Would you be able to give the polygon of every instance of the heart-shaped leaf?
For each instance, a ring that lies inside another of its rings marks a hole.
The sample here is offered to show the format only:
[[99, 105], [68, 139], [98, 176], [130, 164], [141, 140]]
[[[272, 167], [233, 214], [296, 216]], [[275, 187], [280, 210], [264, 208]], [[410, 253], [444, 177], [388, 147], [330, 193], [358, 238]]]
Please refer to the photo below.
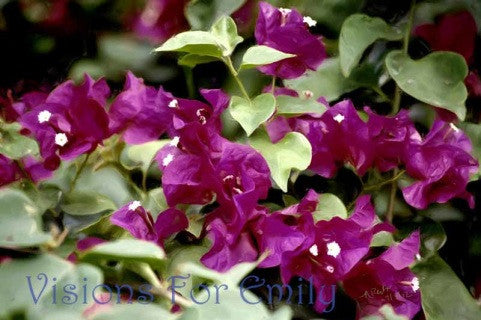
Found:
[[178, 64], [184, 66], [191, 68], [193, 68], [198, 65], [201, 64], [213, 62], [213, 61], [217, 61], [217, 58], [209, 56], [205, 56], [194, 54], [187, 54], [178, 60]]
[[249, 141], [252, 146], [261, 153], [266, 160], [270, 169], [272, 178], [281, 189], [285, 192], [287, 192], [287, 183], [292, 169], [305, 170], [310, 164], [312, 156], [312, 148], [306, 137], [299, 133], [295, 132], [288, 133], [285, 137], [275, 144], [272, 143], [266, 132], [262, 130], [258, 130], [255, 134], [250, 137]]
[[121, 158], [121, 163], [128, 169], [132, 169], [137, 167], [141, 169], [144, 174], [146, 174], [155, 156], [160, 149], [171, 141], [166, 139], [164, 140], [157, 140], [137, 145], [128, 146], [122, 151]]
[[45, 243], [51, 240], [51, 235], [42, 231], [40, 213], [37, 207], [25, 194], [20, 191], [11, 189], [3, 189], [0, 193], [0, 247], [26, 247], [38, 245]]
[[232, 97], [229, 108], [230, 113], [235, 120], [240, 124], [249, 137], [259, 126], [259, 125], [266, 121], [271, 117], [275, 110], [276, 101], [273, 95], [268, 93], [264, 93], [256, 97], [251, 101], [237, 96]]
[[227, 16], [223, 16], [213, 25], [210, 32], [216, 37], [220, 43], [222, 48], [223, 56], [230, 56], [237, 45], [243, 41], [243, 38], [237, 34], [237, 27], [233, 19]]
[[204, 56], [209, 56], [221, 59], [225, 56], [230, 56], [236, 45], [243, 41], [243, 38], [237, 35], [237, 28], [232, 18], [223, 16], [213, 25], [210, 31], [188, 31], [180, 33], [168, 40], [154, 51], [159, 52], [171, 51], [182, 52]]
[[373, 43], [378, 39], [395, 40], [400, 40], [403, 36], [402, 30], [397, 28], [392, 27], [380, 18], [375, 18], [362, 14], [354, 14], [345, 20], [342, 26], [339, 41], [339, 48], [340, 62], [343, 74], [347, 77], [349, 76], [352, 70], [359, 62], [364, 51]]
[[434, 52], [419, 60], [413, 60], [406, 54], [398, 50], [389, 53], [386, 58], [386, 65], [389, 73], [403, 91], [421, 101], [437, 107], [446, 109], [454, 113], [463, 121], [466, 114], [465, 100], [467, 99], [467, 91], [464, 80], [468, 73], [468, 68], [464, 58], [460, 55], [452, 52]]
[[296, 56], [293, 54], [288, 54], [267, 46], [259, 45], [249, 48], [244, 54], [240, 68], [245, 69], [253, 68], [257, 66], [267, 65], [279, 61]]

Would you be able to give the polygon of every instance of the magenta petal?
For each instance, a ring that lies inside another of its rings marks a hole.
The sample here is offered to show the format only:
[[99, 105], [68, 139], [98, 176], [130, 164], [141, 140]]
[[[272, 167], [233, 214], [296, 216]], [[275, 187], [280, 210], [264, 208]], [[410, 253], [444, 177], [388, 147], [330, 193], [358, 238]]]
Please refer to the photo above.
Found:
[[157, 240], [158, 236], [154, 227], [154, 223], [151, 215], [141, 206], [139, 202], [134, 201], [128, 204], [121, 208], [113, 214], [110, 218], [111, 223], [120, 227], [130, 232], [135, 238], [144, 240], [153, 241]]
[[159, 214], [155, 223], [154, 228], [158, 236], [158, 240], [159, 244], [163, 244], [163, 241], [168, 238], [172, 235], [187, 228], [189, 224], [189, 222], [184, 212], [181, 211], [174, 208], [169, 208]]
[[420, 244], [420, 235], [419, 231], [415, 231], [408, 237], [398, 244], [395, 245], [386, 250], [379, 258], [391, 264], [396, 270], [400, 270], [409, 267], [415, 260], [415, 255], [419, 254]]

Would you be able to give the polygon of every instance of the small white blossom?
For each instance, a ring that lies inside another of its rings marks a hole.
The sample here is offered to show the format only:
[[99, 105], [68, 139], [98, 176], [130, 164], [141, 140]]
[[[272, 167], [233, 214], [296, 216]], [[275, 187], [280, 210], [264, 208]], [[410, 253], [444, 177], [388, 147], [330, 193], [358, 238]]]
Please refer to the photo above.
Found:
[[39, 111], [38, 118], [38, 122], [41, 123], [48, 122], [50, 119], [52, 115], [48, 110], [44, 110], [40, 112]]
[[341, 114], [338, 114], [332, 118], [339, 123], [343, 123], [341, 122], [344, 121], [345, 117]]
[[174, 99], [170, 101], [168, 105], [169, 108], [177, 108], [179, 106], [178, 101], [177, 99]]
[[314, 256], [318, 256], [318, 248], [316, 244], [314, 244], [314, 245], [310, 247], [309, 252]]
[[455, 124], [451, 123], [449, 124], [452, 129], [456, 132], [460, 131], [459, 130], [459, 129]]
[[338, 256], [341, 251], [341, 249], [338, 243], [334, 241], [327, 244], [327, 255], [331, 256], [335, 257], [334, 258]]
[[288, 15], [292, 10], [287, 8], [279, 8], [279, 10], [284, 17]]
[[303, 22], [307, 24], [309, 27], [313, 27], [317, 25], [317, 21], [316, 21], [310, 17], [309, 16], [305, 16], [303, 19]]
[[141, 206], [141, 202], [139, 201], [134, 201], [131, 203], [130, 204], [128, 208], [129, 210], [134, 211]]
[[418, 291], [419, 289], [419, 279], [416, 277], [415, 277], [412, 279], [410, 284], [414, 292]]
[[55, 137], [55, 144], [56, 144], [62, 147], [68, 142], [68, 139], [65, 133], [57, 133]]
[[168, 165], [173, 161], [174, 157], [174, 155], [169, 153], [162, 161], [163, 166], [167, 166]]
[[180, 139], [179, 136], [175, 136], [171, 141], [169, 144], [171, 146], [177, 147], [179, 143]]
[[334, 267], [330, 265], [329, 265], [325, 268], [329, 273], [333, 273], [334, 271]]

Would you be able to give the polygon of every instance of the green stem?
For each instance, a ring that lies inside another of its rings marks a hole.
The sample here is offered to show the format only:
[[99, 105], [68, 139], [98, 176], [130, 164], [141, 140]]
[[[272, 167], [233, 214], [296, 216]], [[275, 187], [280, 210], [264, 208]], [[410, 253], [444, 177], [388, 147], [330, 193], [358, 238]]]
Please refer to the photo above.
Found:
[[[397, 182], [395, 179], [391, 184], [390, 196], [389, 199], [388, 206], [386, 214], [386, 220], [391, 223], [393, 220], [394, 211], [394, 207], [397, 189]], [[398, 168], [395, 168], [393, 172], [393, 176], [396, 176], [398, 173]]]
[[195, 96], [195, 87], [194, 82], [192, 69], [188, 67], [184, 67], [183, 69], [186, 83], [187, 87], [188, 93], [189, 98], [193, 99]]
[[271, 92], [273, 96], [275, 94], [275, 92], [276, 76], [274, 76], [272, 77]]
[[223, 60], [237, 84], [243, 95], [246, 99], [250, 101], [250, 98], [248, 93], [242, 82], [239, 77], [238, 73], [235, 69], [233, 65], [232, 61], [230, 57], [225, 57]]
[[362, 189], [365, 191], [371, 191], [380, 189], [382, 186], [395, 182], [401, 178], [405, 172], [405, 170], [402, 170], [395, 174], [394, 173], [392, 178], [381, 182], [381, 183], [366, 186]]
[[132, 264], [130, 269], [140, 275], [152, 285], [156, 293], [161, 296], [168, 299], [171, 303], [175, 298], [175, 303], [183, 307], [188, 307], [192, 306], [192, 302], [174, 292], [166, 287], [159, 279], [155, 273], [149, 265], [145, 263], [136, 263]]
[[[415, 9], [416, 4], [416, 0], [412, 0], [411, 6], [408, 19], [408, 22], [404, 36], [403, 43], [403, 52], [408, 55], [409, 44], [411, 32], [413, 25]], [[401, 103], [402, 90], [396, 85], [394, 98], [393, 101], [393, 105], [392, 114], [397, 114], [399, 111]]]
[[90, 156], [90, 154], [87, 154], [82, 162], [78, 168], [74, 177], [71, 183], [70, 187], [70, 191], [71, 193], [74, 189], [77, 181], [81, 173], [85, 167], [87, 163]]

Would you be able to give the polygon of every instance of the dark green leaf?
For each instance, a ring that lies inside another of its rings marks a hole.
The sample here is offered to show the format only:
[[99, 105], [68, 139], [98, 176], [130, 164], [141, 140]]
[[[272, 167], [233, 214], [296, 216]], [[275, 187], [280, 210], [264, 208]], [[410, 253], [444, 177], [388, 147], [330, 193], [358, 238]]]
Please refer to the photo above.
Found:
[[413, 270], [419, 278], [423, 309], [427, 320], [444, 320], [448, 319], [465, 320], [477, 320], [481, 319], [481, 309], [463, 284], [449, 266], [437, 255], [434, 255], [429, 258], [417, 264]]
[[0, 247], [26, 247], [39, 245], [52, 240], [51, 235], [42, 231], [41, 224], [40, 213], [37, 207], [25, 194], [20, 191], [11, 189], [2, 189], [0, 193]]
[[365, 50], [378, 39], [395, 40], [399, 40], [403, 38], [403, 33], [401, 29], [392, 27], [380, 18], [376, 18], [370, 17], [364, 14], [354, 14], [345, 20], [341, 30], [339, 42], [340, 64], [344, 75], [348, 77], [353, 69], [359, 62]]
[[222, 16], [229, 16], [239, 8], [241, 7], [245, 0], [197, 0], [195, 1], [190, 1], [186, 8], [186, 17], [191, 25], [192, 29], [203, 30], [207, 30]]
[[303, 99], [298, 97], [294, 97], [285, 95], [281, 95], [276, 97], [277, 107], [277, 114], [287, 116], [296, 116], [302, 114], [309, 113], [313, 113], [321, 115], [326, 111], [326, 106], [319, 102], [315, 100], [311, 99]]
[[116, 205], [110, 199], [103, 195], [99, 194], [95, 192], [83, 191], [74, 191], [67, 194], [63, 199], [59, 207], [65, 212], [72, 215], [88, 215], [100, 213], [106, 211], [113, 211], [117, 209]]
[[446, 109], [456, 114], [460, 119], [464, 120], [466, 113], [466, 108], [464, 104], [467, 97], [467, 90], [464, 84], [464, 80], [468, 73], [468, 68], [464, 59], [461, 55], [451, 52], [434, 52], [419, 60], [413, 60], [406, 54], [401, 51], [391, 51], [386, 58], [386, 65], [389, 73], [403, 91], [421, 101], [432, 105], [438, 107]]

